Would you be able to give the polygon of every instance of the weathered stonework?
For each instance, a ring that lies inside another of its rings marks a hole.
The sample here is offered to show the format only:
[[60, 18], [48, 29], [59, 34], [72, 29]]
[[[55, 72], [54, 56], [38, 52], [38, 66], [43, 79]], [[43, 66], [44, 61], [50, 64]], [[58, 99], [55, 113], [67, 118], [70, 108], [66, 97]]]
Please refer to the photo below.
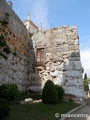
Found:
[[[78, 37], [77, 30], [75, 26], [64, 26], [62, 27], [45, 30], [39, 29], [41, 30], [36, 31], [32, 34], [29, 33], [25, 26], [18, 17], [8, 4], [7, 4], [5, 0], [1, 0], [0, 3], [0, 35], [2, 34], [8, 46], [10, 47], [11, 53], [7, 55], [8, 59], [6, 59], [1, 56], [0, 57], [0, 85], [4, 83], [16, 83], [18, 86], [19, 90], [23, 91], [27, 91], [32, 90], [37, 92], [41, 92], [44, 85], [46, 81], [50, 79], [51, 80], [56, 84], [63, 86], [65, 90], [66, 95], [72, 96], [72, 97], [75, 101], [79, 101], [81, 102], [86, 99], [86, 95], [83, 88], [82, 71], [82, 67], [80, 59], [79, 42]], [[37, 64], [37, 50], [41, 48], [45, 49], [44, 50], [44, 60], [42, 64]], [[6, 20], [6, 13], [9, 14], [8, 19], [8, 24], [2, 24], [3, 21]], [[0, 48], [0, 52], [6, 53], [2, 50], [5, 48], [1, 47]]]
[[[0, 3], [0, 36], [1, 34], [3, 35], [6, 42], [9, 47], [10, 47], [11, 53], [7, 55], [7, 59], [5, 60], [6, 59], [1, 56], [0, 57], [0, 85], [4, 83], [16, 83], [18, 86], [19, 90], [24, 91], [26, 91], [26, 87], [29, 74], [29, 70], [30, 69], [31, 69], [30, 71], [32, 71], [32, 67], [30, 68], [28, 66], [30, 59], [29, 52], [30, 44], [32, 44], [30, 40], [30, 34], [27, 30], [26, 28], [18, 17], [8, 4], [4, 1], [6, 0], [1, 0]], [[6, 20], [6, 14], [8, 14], [8, 23], [3, 25], [2, 22], [2, 21]], [[5, 52], [3, 52], [3, 47], [1, 47], [0, 49], [0, 53], [1, 52], [5, 54]]]
[[[38, 71], [41, 81], [42, 88], [47, 80], [49, 79], [53, 81], [56, 84], [63, 86], [64, 89], [66, 94], [74, 95], [78, 97], [78, 99], [84, 97], [86, 97], [85, 93], [83, 89], [82, 71], [82, 66], [80, 61], [80, 57], [79, 44], [77, 31], [76, 26], [64, 26], [62, 27], [49, 29], [47, 30], [41, 30], [37, 32], [35, 32], [33, 36], [31, 38], [33, 43], [34, 51], [35, 52], [37, 52], [37, 49], [40, 48], [40, 47], [45, 49], [45, 60], [43, 61], [43, 65], [36, 65], [36, 72]], [[37, 56], [36, 54], [36, 58], [37, 60]]]

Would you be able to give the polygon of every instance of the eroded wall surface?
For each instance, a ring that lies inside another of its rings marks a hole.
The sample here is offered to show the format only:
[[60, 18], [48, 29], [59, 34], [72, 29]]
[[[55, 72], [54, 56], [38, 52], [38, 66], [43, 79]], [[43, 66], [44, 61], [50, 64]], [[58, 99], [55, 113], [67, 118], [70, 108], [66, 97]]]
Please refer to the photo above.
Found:
[[[74, 101], [80, 101], [82, 102], [86, 97], [86, 95], [83, 88], [82, 71], [82, 67], [80, 59], [79, 43], [78, 38], [77, 30], [75, 26], [65, 26], [57, 28], [54, 28], [46, 30], [40, 30], [30, 35], [26, 28], [18, 17], [15, 13], [8, 5], [5, 0], [0, 0], [0, 85], [4, 83], [16, 83], [18, 86], [19, 90], [23, 91], [27, 91], [32, 90], [37, 92], [41, 92], [43, 87], [45, 83], [48, 79], [52, 80], [55, 84], [61, 85], [65, 89], [65, 93], [67, 94], [77, 96], [73, 98], [76, 100]], [[41, 48], [44, 48], [44, 59], [43, 63], [38, 65], [37, 62], [37, 50]], [[6, 47], [10, 50], [8, 54], [5, 49]], [[2, 41], [5, 42], [5, 45], [1, 45]]]
[[[8, 55], [4, 50], [4, 49], [6, 46], [2, 46], [0, 45], [0, 77], [0, 84], [7, 83], [16, 83], [21, 91], [25, 91], [28, 83], [27, 84], [29, 73], [29, 71], [34, 71], [32, 70], [32, 66], [30, 67], [29, 65], [30, 61], [29, 50], [32, 45], [31, 41], [30, 40], [30, 34], [19, 18], [15, 13], [9, 6], [6, 2], [5, 0], [0, 0], [0, 37], [0, 43], [1, 45], [2, 38], [1, 36], [3, 36], [6, 43], [9, 48], [10, 46], [10, 52]], [[2, 55], [1, 54], [4, 54], [4, 56]], [[4, 57], [6, 56], [7, 58]]]
[[[37, 74], [38, 71], [41, 81], [42, 87], [42, 89], [46, 81], [50, 79], [51, 80], [56, 84], [63, 86], [64, 90], [65, 88], [65, 93], [68, 94], [74, 95], [78, 97], [78, 99], [83, 98], [81, 97], [86, 97], [85, 93], [83, 89], [82, 71], [82, 67], [80, 59], [79, 42], [78, 37], [77, 30], [75, 26], [64, 26], [62, 27], [49, 29], [47, 30], [42, 30], [37, 32], [32, 36], [32, 40], [35, 53], [37, 52], [38, 48], [43, 47], [45, 50], [45, 60], [44, 60], [42, 65], [36, 65], [35, 69]], [[36, 54], [36, 58], [37, 60], [37, 56]]]

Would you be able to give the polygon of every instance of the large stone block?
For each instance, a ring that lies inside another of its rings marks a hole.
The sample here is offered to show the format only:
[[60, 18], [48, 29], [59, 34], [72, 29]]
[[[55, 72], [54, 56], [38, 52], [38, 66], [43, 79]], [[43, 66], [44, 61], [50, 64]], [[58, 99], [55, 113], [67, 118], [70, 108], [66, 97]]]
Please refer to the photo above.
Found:
[[74, 86], [70, 87], [69, 87], [65, 89], [65, 93], [67, 94], [71, 94], [76, 96], [79, 97], [83, 97], [87, 98], [86, 95], [85, 91], [82, 89], [77, 88]]
[[75, 72], [75, 77], [80, 78], [82, 78], [82, 71], [76, 71], [75, 69], [74, 74]]
[[63, 74], [67, 77], [75, 77], [75, 75], [74, 71], [70, 70], [71, 71], [67, 71]]
[[81, 62], [80, 61], [76, 61], [74, 62], [75, 68], [75, 70], [82, 70]]
[[74, 70], [75, 68], [74, 62], [72, 61], [68, 61], [70, 60], [66, 59], [64, 64], [65, 70]]
[[67, 80], [66, 85], [71, 86], [78, 86], [78, 87], [82, 85], [83, 85], [83, 80], [82, 79], [78, 79], [74, 78], [75, 79], [70, 79], [72, 80], [68, 79], [68, 82]]

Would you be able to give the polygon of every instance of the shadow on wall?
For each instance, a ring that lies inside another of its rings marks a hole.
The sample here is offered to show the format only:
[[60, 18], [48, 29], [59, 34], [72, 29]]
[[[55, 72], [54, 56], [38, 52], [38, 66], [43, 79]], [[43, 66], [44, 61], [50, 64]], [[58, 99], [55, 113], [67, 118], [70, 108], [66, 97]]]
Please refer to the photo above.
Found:
[[5, 84], [9, 83], [13, 83], [17, 84], [18, 87], [20, 91], [29, 91], [30, 89], [39, 92], [41, 88], [40, 78], [38, 72], [36, 75], [35, 72], [35, 55], [32, 42], [30, 36], [30, 34], [26, 28], [23, 23], [15, 13], [10, 7], [7, 3], [6, 0], [1, 0], [0, 3], [0, 85], [5, 83]]
[[29, 57], [29, 63], [28, 70], [29, 74], [28, 75], [28, 79], [26, 89], [27, 92], [34, 92], [41, 93], [42, 91], [42, 86], [41, 79], [39, 73], [39, 71], [36, 72], [36, 68], [35, 70], [36, 66], [36, 61], [35, 52], [33, 46], [32, 40], [30, 40], [30, 44]]

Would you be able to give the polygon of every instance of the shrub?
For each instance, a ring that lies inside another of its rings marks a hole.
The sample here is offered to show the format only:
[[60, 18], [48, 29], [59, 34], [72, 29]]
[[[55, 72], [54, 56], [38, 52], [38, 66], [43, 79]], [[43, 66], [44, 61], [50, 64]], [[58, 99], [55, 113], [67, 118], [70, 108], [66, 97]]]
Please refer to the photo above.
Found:
[[17, 84], [4, 84], [0, 86], [0, 98], [3, 98], [7, 100], [8, 101], [10, 101], [14, 99], [18, 94], [18, 89], [16, 85]]
[[85, 79], [83, 85], [84, 83], [84, 89], [86, 92], [87, 94], [89, 90], [88, 82], [88, 79]]
[[8, 116], [10, 112], [10, 107], [8, 106], [8, 102], [4, 99], [0, 98], [0, 118], [3, 118]]
[[56, 87], [56, 89], [58, 93], [59, 100], [63, 100], [62, 99], [64, 95], [64, 90], [61, 86], [55, 85]]
[[48, 104], [54, 104], [58, 103], [59, 100], [58, 95], [56, 88], [54, 84], [51, 80], [48, 80], [45, 84], [45, 85], [42, 92], [42, 99], [43, 103]]

